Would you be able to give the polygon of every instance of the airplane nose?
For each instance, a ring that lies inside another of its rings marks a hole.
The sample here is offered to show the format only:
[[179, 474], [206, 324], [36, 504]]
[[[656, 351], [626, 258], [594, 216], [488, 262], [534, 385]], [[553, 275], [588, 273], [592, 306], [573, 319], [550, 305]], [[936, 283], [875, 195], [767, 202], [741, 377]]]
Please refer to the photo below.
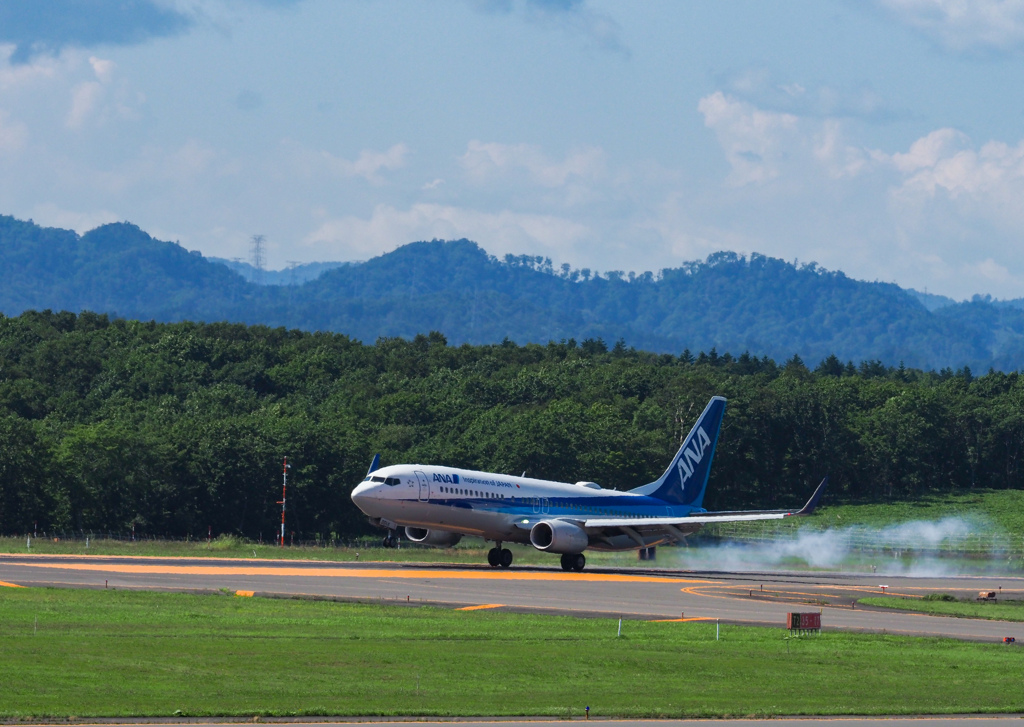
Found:
[[370, 483], [363, 482], [356, 486], [351, 495], [352, 500], [360, 510], [366, 512], [365, 506], [372, 499], [369, 494], [371, 487]]

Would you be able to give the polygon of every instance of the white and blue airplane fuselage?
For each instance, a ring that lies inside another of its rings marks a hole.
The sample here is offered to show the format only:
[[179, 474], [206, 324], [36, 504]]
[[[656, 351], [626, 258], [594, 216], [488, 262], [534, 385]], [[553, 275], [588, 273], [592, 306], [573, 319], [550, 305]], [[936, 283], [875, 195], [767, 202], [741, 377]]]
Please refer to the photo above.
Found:
[[397, 529], [403, 527], [407, 538], [417, 543], [451, 547], [465, 535], [478, 536], [496, 543], [487, 558], [492, 566], [509, 567], [513, 554], [501, 544], [511, 542], [529, 544], [540, 550], [561, 555], [564, 570], [582, 570], [585, 564], [584, 550], [631, 550], [679, 541], [708, 523], [762, 520], [809, 514], [816, 506], [828, 478], [824, 479], [803, 509], [793, 511], [708, 512], [701, 506], [725, 408], [725, 398], [713, 397], [662, 476], [653, 482], [628, 491], [607, 490], [592, 482], [567, 483], [432, 465], [403, 464], [380, 467], [376, 456], [367, 475], [351, 494], [354, 502], [374, 524], [390, 531], [384, 545], [394, 545]]

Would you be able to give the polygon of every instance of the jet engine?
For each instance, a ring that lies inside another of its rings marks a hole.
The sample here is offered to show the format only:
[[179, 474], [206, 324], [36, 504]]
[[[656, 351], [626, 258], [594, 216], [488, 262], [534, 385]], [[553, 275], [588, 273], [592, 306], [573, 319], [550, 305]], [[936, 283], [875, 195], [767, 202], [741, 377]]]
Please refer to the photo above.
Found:
[[588, 547], [589, 539], [585, 531], [581, 528], [571, 523], [558, 520], [548, 520], [535, 523], [530, 532], [531, 544], [540, 551], [563, 554], [579, 554]]
[[461, 534], [444, 531], [410, 527], [406, 526], [405, 529], [406, 536], [410, 541], [430, 546], [447, 547], [456, 545], [462, 538]]

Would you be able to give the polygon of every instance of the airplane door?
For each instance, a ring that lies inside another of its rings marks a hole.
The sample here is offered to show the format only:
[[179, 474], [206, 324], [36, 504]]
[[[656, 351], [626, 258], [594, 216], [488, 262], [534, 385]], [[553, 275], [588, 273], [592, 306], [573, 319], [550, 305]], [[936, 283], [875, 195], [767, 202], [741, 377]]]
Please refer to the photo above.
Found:
[[423, 501], [427, 501], [430, 496], [430, 487], [429, 480], [426, 475], [426, 474], [420, 471], [415, 471], [419, 486], [418, 500]]

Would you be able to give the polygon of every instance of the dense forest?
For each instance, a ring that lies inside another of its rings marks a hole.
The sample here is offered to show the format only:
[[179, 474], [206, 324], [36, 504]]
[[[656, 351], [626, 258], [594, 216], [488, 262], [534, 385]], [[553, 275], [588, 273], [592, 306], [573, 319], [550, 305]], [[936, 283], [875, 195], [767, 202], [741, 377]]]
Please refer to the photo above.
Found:
[[831, 475], [830, 501], [882, 501], [956, 489], [1021, 487], [1024, 450], [1024, 382], [1017, 373], [974, 376], [968, 368], [927, 372], [868, 361], [856, 364], [830, 356], [808, 365], [795, 356], [780, 364], [766, 357], [720, 352], [653, 354], [593, 338], [536, 344], [449, 345], [441, 333], [361, 343], [343, 335], [234, 324], [159, 323], [117, 319], [94, 313], [29, 312], [0, 322], [0, 533], [25, 533], [37, 523], [40, 530], [126, 531], [134, 525], [140, 533], [182, 535], [230, 532], [265, 539], [275, 530], [281, 456], [294, 463], [289, 491], [289, 527], [300, 537], [349, 537], [369, 529], [348, 498], [376, 451], [385, 462], [439, 463], [569, 481], [590, 480], [622, 490], [656, 478], [711, 395], [725, 395], [729, 401], [706, 503], [711, 509], [800, 505], [825, 473]]
[[1019, 301], [997, 302], [981, 298], [961, 304], [899, 288], [894, 284], [861, 282], [810, 263], [799, 265], [761, 255], [742, 256], [724, 252], [675, 268], [640, 274], [555, 267], [545, 258], [511, 255], [500, 261], [469, 240], [412, 243], [369, 261], [335, 267], [313, 265], [262, 278], [277, 285], [258, 285], [225, 266], [171, 242], [160, 242], [128, 223], [108, 224], [82, 235], [0, 216], [0, 261], [6, 276], [0, 291], [0, 312], [14, 316], [26, 310], [89, 310], [127, 318], [162, 321], [226, 321], [343, 333], [362, 342], [439, 330], [452, 343], [491, 344], [507, 338], [522, 344], [573, 338], [619, 340], [643, 350], [676, 354], [685, 349], [743, 351], [784, 361], [795, 353], [812, 362], [834, 353], [844, 360], [875, 360], [925, 369], [959, 368], [1017, 370], [1024, 367], [1024, 312]]

